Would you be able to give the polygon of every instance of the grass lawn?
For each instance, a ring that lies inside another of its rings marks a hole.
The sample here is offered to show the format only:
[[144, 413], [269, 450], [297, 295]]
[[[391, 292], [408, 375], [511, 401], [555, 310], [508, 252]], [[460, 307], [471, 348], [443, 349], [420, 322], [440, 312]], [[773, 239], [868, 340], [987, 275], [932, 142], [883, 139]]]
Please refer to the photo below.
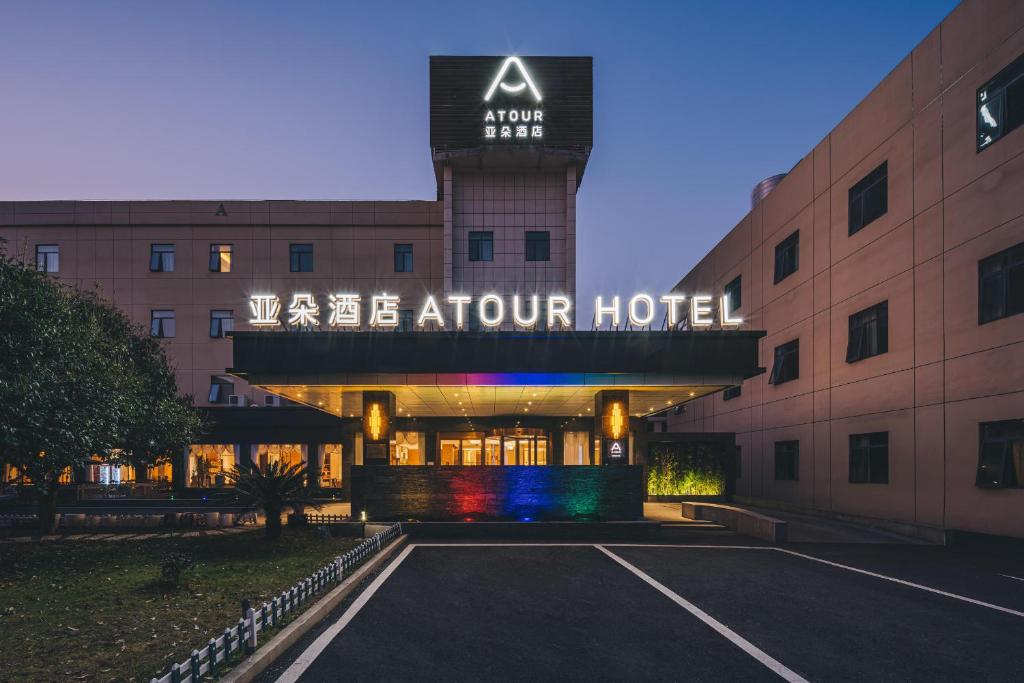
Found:
[[[359, 541], [355, 539], [318, 538], [314, 530], [287, 528], [277, 543], [265, 540], [262, 530], [231, 535], [125, 541], [66, 541], [0, 544], [0, 681], [149, 681], [154, 675], [163, 674], [173, 661], [181, 661], [240, 617], [240, 601], [247, 597], [255, 606], [318, 569]], [[195, 566], [185, 573], [181, 587], [176, 590], [160, 583], [160, 560], [169, 553], [184, 553], [195, 559]]]

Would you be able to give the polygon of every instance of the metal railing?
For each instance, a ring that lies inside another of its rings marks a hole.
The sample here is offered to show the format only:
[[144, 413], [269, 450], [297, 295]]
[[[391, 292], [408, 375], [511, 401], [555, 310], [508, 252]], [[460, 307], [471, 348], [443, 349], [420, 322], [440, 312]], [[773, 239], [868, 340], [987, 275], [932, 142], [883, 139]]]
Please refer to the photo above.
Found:
[[340, 582], [365, 560], [379, 552], [389, 543], [401, 535], [401, 524], [395, 524], [359, 544], [313, 574], [284, 591], [270, 602], [265, 602], [257, 608], [248, 607], [237, 623], [225, 629], [219, 637], [211, 638], [205, 647], [192, 651], [191, 656], [183, 662], [174, 664], [165, 676], [152, 678], [150, 683], [197, 683], [205, 677], [215, 680], [239, 653], [250, 654], [256, 649], [260, 632], [283, 624], [285, 616], [326, 588]]

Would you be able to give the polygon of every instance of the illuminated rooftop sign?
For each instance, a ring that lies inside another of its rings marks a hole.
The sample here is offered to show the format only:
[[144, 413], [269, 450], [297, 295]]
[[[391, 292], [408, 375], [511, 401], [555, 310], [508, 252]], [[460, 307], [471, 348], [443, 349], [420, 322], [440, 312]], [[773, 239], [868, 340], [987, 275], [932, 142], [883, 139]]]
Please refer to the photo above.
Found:
[[[412, 312], [415, 326], [421, 329], [465, 329], [472, 309], [483, 328], [498, 328], [510, 321], [515, 328], [527, 330], [546, 324], [548, 329], [571, 329], [572, 299], [563, 295], [553, 295], [542, 298], [538, 295], [503, 297], [497, 294], [486, 294], [477, 298], [460, 294], [449, 295], [440, 301], [431, 294], [418, 302], [415, 309], [403, 308], [401, 297], [384, 292], [365, 297], [359, 293], [335, 292], [326, 295], [327, 312], [322, 312], [315, 294], [307, 292], [290, 294], [285, 307], [278, 294], [254, 294], [249, 297], [250, 324], [259, 327], [278, 327], [305, 329], [358, 329], [363, 326], [365, 308], [367, 326], [374, 329], [394, 329], [400, 327], [403, 311]], [[670, 293], [656, 297], [641, 292], [625, 301], [618, 295], [607, 298], [598, 295], [595, 300], [595, 326], [599, 329], [617, 329], [626, 323], [633, 328], [649, 327], [664, 321], [670, 329], [683, 325], [696, 330], [710, 329], [716, 323], [723, 328], [735, 328], [744, 322], [728, 309], [728, 297], [720, 297], [717, 307], [713, 296]]]

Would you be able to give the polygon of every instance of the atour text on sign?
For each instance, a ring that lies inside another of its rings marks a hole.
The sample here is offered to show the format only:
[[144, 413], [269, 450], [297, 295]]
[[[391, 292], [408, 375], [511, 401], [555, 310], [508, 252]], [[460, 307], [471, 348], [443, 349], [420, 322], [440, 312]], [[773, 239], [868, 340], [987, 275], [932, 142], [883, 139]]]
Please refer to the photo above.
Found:
[[[312, 292], [291, 293], [286, 306], [277, 294], [256, 294], [249, 296], [250, 325], [272, 327], [284, 324], [290, 328], [361, 328], [366, 313], [366, 324], [371, 328], [396, 329], [400, 323], [402, 298], [385, 292], [365, 297], [354, 293], [331, 293], [319, 299]], [[488, 294], [478, 297], [456, 294], [439, 299], [428, 294], [415, 309], [415, 323], [418, 328], [464, 329], [469, 319], [470, 306], [474, 306], [480, 324], [487, 328], [497, 328], [509, 321], [517, 328], [533, 329], [545, 323], [548, 329], [571, 329], [572, 300], [560, 294], [543, 297], [536, 295], [503, 297], [497, 294]], [[621, 296], [595, 297], [595, 327], [617, 328], [625, 322], [641, 329], [663, 318], [671, 329], [685, 322], [693, 329], [708, 329], [717, 322], [721, 328], [737, 327], [743, 321], [729, 310], [728, 296], [720, 297], [717, 306], [713, 296], [671, 293], [655, 297], [641, 292], [624, 301]], [[321, 310], [320, 299], [325, 301], [326, 307]]]

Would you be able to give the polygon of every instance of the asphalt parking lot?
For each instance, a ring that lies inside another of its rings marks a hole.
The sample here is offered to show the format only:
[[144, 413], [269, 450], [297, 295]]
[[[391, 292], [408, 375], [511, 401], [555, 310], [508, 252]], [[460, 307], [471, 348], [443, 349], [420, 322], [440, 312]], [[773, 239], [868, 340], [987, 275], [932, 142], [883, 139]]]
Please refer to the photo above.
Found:
[[1024, 575], [1011, 560], [992, 566], [950, 561], [941, 548], [913, 547], [800, 546], [795, 549], [748, 545], [539, 544], [432, 543], [416, 541], [387, 563], [356, 598], [338, 608], [319, 630], [291, 649], [264, 679], [282, 681], [399, 680], [716, 680], [1020, 681], [1024, 670]]

